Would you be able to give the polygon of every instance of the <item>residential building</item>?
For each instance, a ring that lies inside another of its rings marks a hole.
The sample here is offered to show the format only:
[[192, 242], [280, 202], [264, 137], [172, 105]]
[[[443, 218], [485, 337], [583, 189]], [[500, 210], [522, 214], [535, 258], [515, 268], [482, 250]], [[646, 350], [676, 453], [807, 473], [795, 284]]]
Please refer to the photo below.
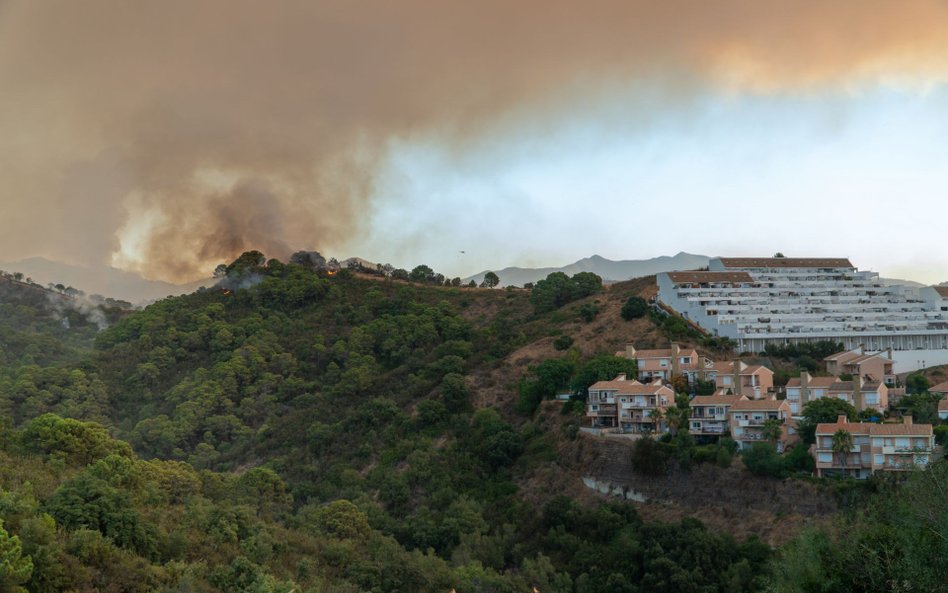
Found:
[[685, 376], [691, 384], [703, 376], [706, 366], [710, 365], [710, 361], [699, 355], [695, 349], [681, 349], [677, 343], [672, 343], [668, 349], [636, 350], [633, 344], [627, 344], [624, 350], [617, 352], [615, 355], [635, 360], [637, 364], [639, 380], [649, 382], [659, 379], [668, 381], [675, 376]]
[[928, 389], [929, 393], [936, 394], [943, 398], [948, 397], [948, 382], [943, 382], [933, 386]]
[[938, 403], [937, 410], [938, 418], [941, 420], [948, 420], [948, 399], [941, 399]]
[[806, 403], [810, 401], [824, 397], [828, 394], [830, 386], [839, 381], [837, 377], [812, 377], [808, 372], [802, 371], [799, 377], [792, 377], [786, 385], [786, 400], [790, 407], [792, 416], [800, 416]]
[[658, 300], [714, 336], [724, 336], [736, 341], [740, 351], [760, 352], [767, 346], [828, 341], [841, 342], [846, 349], [854, 349], [862, 345], [876, 352], [892, 348], [897, 361], [907, 366], [917, 364], [913, 352], [900, 355], [899, 351], [926, 349], [948, 352], [948, 300], [935, 289], [923, 290], [905, 286], [887, 286], [875, 272], [860, 271], [846, 258], [718, 258], [710, 259], [708, 272], [668, 272], [658, 274]]
[[730, 408], [742, 398], [737, 395], [730, 395], [716, 394], [705, 396], [696, 396], [690, 401], [691, 415], [689, 426], [689, 432], [696, 437], [719, 437], [726, 434], [730, 434], [729, 416]]
[[773, 395], [774, 390], [773, 381], [773, 371], [763, 365], [748, 365], [742, 361], [725, 361], [721, 362], [714, 362], [706, 372], [707, 380], [714, 380], [717, 389], [723, 389], [739, 396], [743, 395], [751, 399], [759, 399]]
[[827, 377], [813, 377], [804, 370], [799, 377], [790, 378], [786, 386], [786, 399], [789, 404], [793, 416], [801, 416], [805, 403], [824, 397], [832, 397], [843, 400], [855, 407], [858, 412], [870, 408], [882, 411], [888, 408], [889, 402], [888, 397], [889, 389], [885, 384], [879, 381], [864, 382], [857, 374], [851, 381], [841, 381], [837, 376]]
[[731, 436], [739, 445], [741, 449], [747, 448], [756, 442], [768, 442], [763, 433], [763, 429], [766, 422], [771, 419], [777, 419], [781, 425], [781, 433], [775, 444], [778, 452], [782, 452], [789, 446], [795, 443], [799, 438], [796, 431], [796, 424], [792, 421], [789, 404], [786, 400], [768, 399], [751, 400], [742, 396], [738, 401], [731, 405], [729, 413], [730, 419], [729, 423]]
[[827, 395], [844, 401], [854, 406], [857, 411], [861, 412], [869, 408], [881, 411], [888, 408], [888, 387], [880, 381], [864, 382], [857, 374], [852, 381], [837, 381], [830, 386]]
[[[877, 471], [904, 471], [919, 467], [927, 467], [931, 460], [934, 444], [933, 430], [931, 424], [914, 424], [910, 415], [905, 416], [902, 423], [891, 423], [881, 424], [848, 422], [845, 416], [841, 414], [835, 423], [819, 423], [816, 430], [816, 443], [812, 449], [816, 462], [816, 476], [845, 475], [862, 479]], [[851, 434], [852, 446], [848, 451], [834, 451], [833, 437], [839, 430]]]
[[853, 376], [860, 376], [866, 382], [881, 381], [888, 386], [894, 386], [896, 377], [893, 371], [892, 349], [877, 353], [866, 353], [861, 345], [859, 349], [840, 352], [824, 358], [827, 371], [830, 375], [840, 375], [847, 374]]
[[596, 428], [613, 428], [620, 432], [646, 433], [666, 431], [664, 420], [655, 418], [657, 411], [663, 416], [665, 409], [674, 402], [674, 391], [657, 379], [653, 382], [646, 384], [633, 379], [627, 379], [625, 374], [621, 374], [611, 381], [600, 381], [589, 387], [586, 413], [590, 426]]

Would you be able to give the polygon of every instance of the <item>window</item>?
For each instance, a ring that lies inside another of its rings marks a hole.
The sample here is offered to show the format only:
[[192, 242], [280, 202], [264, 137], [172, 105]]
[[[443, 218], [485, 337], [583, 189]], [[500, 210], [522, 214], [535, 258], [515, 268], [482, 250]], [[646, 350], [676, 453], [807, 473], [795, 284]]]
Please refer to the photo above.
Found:
[[911, 446], [909, 438], [905, 437], [896, 438], [896, 442], [895, 446], [898, 448], [910, 448]]
[[832, 463], [832, 453], [826, 452], [819, 452], [818, 455], [818, 461], [821, 463]]
[[664, 368], [668, 366], [668, 362], [666, 359], [662, 359], [661, 361], [660, 359], [660, 366]]
[[729, 376], [724, 376], [723, 379], [723, 383], [726, 387], [727, 386], [731, 385], [731, 377]]
[[691, 364], [691, 357], [681, 357], [680, 361], [682, 365], [683, 364]]
[[884, 455], [882, 454], [875, 454], [873, 464], [879, 466], [884, 465]]
[[591, 405], [591, 410], [593, 411], [597, 411], [599, 410], [599, 406], [597, 405]]

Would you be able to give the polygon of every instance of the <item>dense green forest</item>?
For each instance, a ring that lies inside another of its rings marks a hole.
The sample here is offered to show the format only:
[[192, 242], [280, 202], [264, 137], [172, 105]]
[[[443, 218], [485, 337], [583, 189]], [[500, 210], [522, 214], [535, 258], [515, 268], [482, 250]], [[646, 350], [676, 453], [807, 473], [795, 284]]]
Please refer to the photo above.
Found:
[[[753, 538], [743, 541], [708, 529], [695, 519], [666, 523], [643, 521], [632, 503], [582, 504], [551, 492], [541, 503], [523, 495], [517, 479], [556, 457], [556, 444], [571, 437], [551, 430], [535, 411], [554, 383], [570, 383], [580, 400], [587, 384], [627, 369], [628, 361], [601, 352], [585, 355], [567, 345], [558, 362], [545, 362], [526, 378], [502, 384], [508, 405], [486, 406], [475, 397], [479, 385], [517, 349], [553, 334], [564, 320], [595, 318], [601, 283], [588, 275], [552, 278], [529, 291], [425, 285], [340, 271], [331, 276], [250, 253], [221, 270], [221, 286], [162, 300], [138, 312], [98, 305], [110, 327], [100, 331], [88, 311], [54, 304], [12, 283], [2, 295], [0, 401], [6, 421], [0, 440], [0, 591], [168, 591], [325, 592], [446, 591], [637, 592], [846, 591], [854, 555], [909, 519], [881, 502], [852, 520], [862, 539], [855, 543], [830, 531], [806, 530], [795, 543], [776, 551]], [[934, 570], [923, 553], [892, 558], [882, 546], [876, 554], [888, 562], [870, 576], [882, 583], [911, 578], [911, 570]], [[913, 480], [917, 496], [945, 482], [941, 472]], [[929, 545], [934, 535], [898, 540], [903, 547]], [[878, 484], [880, 502], [894, 485]], [[575, 415], [581, 407], [570, 402], [562, 412]], [[834, 552], [814, 556], [813, 545]]]

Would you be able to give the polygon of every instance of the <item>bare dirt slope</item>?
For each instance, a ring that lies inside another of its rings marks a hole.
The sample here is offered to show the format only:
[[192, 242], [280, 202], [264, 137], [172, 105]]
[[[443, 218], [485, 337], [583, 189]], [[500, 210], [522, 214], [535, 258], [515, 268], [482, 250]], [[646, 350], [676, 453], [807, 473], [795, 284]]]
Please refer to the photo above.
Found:
[[712, 528], [722, 530], [740, 538], [756, 535], [769, 544], [778, 545], [795, 536], [803, 525], [831, 520], [838, 509], [832, 494], [814, 484], [799, 480], [779, 480], [753, 476], [743, 468], [737, 459], [729, 469], [707, 464], [696, 464], [688, 472], [673, 468], [667, 476], [653, 477], [636, 474], [631, 463], [631, 440], [609, 438], [580, 434], [574, 441], [564, 437], [563, 425], [568, 421], [560, 415], [556, 402], [546, 402], [541, 413], [541, 420], [547, 429], [559, 434], [555, 461], [537, 468], [521, 481], [524, 494], [539, 504], [557, 495], [567, 495], [588, 503], [600, 502], [610, 497], [584, 485], [583, 478], [592, 478], [602, 483], [631, 490], [643, 497], [646, 502], [631, 502], [646, 518], [668, 521], [694, 516]]

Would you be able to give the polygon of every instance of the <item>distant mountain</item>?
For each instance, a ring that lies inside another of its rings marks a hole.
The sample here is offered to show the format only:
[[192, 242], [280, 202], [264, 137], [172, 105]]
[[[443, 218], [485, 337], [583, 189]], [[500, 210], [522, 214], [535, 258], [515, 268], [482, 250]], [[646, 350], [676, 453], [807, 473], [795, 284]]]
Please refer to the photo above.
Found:
[[879, 277], [884, 285], [889, 286], [905, 286], [913, 288], [920, 288], [928, 285], [918, 282], [909, 280], [901, 279]]
[[137, 304], [156, 300], [169, 296], [190, 293], [202, 286], [210, 285], [214, 280], [208, 279], [181, 285], [160, 281], [148, 280], [135, 273], [105, 266], [99, 267], [88, 267], [71, 265], [53, 261], [40, 257], [34, 257], [14, 262], [0, 263], [0, 269], [10, 272], [20, 272], [42, 285], [51, 283], [71, 286], [90, 294], [97, 294]]
[[[670, 271], [697, 269], [708, 265], [709, 257], [681, 252], [674, 256], [662, 256], [645, 260], [611, 260], [595, 255], [561, 267], [533, 268], [510, 267], [494, 271], [499, 277], [501, 286], [512, 285], [517, 286], [543, 279], [551, 273], [559, 271], [571, 275], [584, 271], [596, 273], [606, 282], [615, 282]], [[465, 283], [473, 279], [478, 285], [483, 279], [486, 270], [475, 275], [464, 278]]]

